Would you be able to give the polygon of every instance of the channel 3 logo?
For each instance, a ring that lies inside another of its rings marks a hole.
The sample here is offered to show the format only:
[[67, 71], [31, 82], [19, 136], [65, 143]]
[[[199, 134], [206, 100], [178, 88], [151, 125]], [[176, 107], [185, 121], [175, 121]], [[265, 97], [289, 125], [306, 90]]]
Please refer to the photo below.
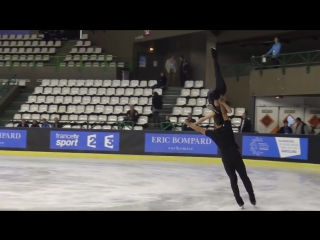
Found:
[[[106, 148], [113, 149], [114, 147], [113, 142], [114, 144], [114, 135], [109, 135], [104, 137], [104, 147]], [[91, 135], [88, 135], [87, 138], [87, 146], [92, 148], [96, 148], [97, 146], [97, 135], [95, 134]]]

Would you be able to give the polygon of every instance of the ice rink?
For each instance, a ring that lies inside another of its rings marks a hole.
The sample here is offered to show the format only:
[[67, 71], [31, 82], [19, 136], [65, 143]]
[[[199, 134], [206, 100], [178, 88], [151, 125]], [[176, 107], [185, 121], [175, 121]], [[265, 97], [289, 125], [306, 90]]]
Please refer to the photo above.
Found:
[[241, 210], [236, 204], [231, 190], [229, 180], [221, 164], [173, 163], [154, 161], [74, 159], [0, 156], [0, 210], [181, 210], [235, 210], [239, 211], [262, 210], [320, 210], [320, 170], [309, 171], [270, 167], [247, 166], [249, 177], [251, 178], [257, 199], [257, 207], [251, 206], [241, 181], [239, 181], [240, 190], [245, 203], [245, 209]]

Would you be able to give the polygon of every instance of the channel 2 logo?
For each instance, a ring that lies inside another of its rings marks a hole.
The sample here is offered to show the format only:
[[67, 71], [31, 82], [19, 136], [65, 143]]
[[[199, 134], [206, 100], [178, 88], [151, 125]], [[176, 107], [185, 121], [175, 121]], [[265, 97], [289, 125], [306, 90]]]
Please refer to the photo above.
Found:
[[80, 132], [58, 131], [52, 131], [50, 138], [50, 149], [68, 150], [91, 151], [119, 151], [119, 141], [120, 137], [119, 133], [103, 132]]

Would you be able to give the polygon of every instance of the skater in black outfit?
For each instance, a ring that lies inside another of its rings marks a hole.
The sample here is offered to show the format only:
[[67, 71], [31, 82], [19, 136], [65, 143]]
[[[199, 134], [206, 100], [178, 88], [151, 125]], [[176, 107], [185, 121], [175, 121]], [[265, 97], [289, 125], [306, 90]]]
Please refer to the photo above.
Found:
[[[208, 91], [207, 95], [207, 99], [208, 103], [207, 108], [213, 111], [213, 112], [204, 117], [199, 119], [195, 124], [197, 125], [208, 119], [210, 119], [214, 117], [216, 118], [220, 118], [220, 121], [223, 121], [221, 113], [219, 101], [218, 101], [222, 96], [225, 102], [225, 96], [227, 89], [224, 79], [221, 74], [219, 62], [218, 63], [217, 51], [215, 48], [211, 48], [212, 60], [213, 58], [215, 72], [216, 82], [216, 86], [214, 90], [212, 90]], [[231, 108], [227, 105], [225, 106], [228, 114], [232, 112]]]
[[215, 74], [216, 82], [216, 86], [214, 90], [213, 89], [207, 92], [208, 103], [207, 108], [215, 112], [216, 113], [221, 114], [221, 110], [220, 109], [218, 100], [219, 100], [221, 96], [225, 96], [227, 89], [224, 79], [221, 74], [219, 62], [218, 63], [217, 51], [215, 48], [211, 48], [212, 60], [213, 58]]
[[226, 172], [230, 179], [232, 191], [233, 191], [237, 204], [242, 208], [244, 204], [242, 197], [241, 199], [239, 188], [237, 182], [237, 177], [236, 172], [238, 173], [244, 185], [247, 192], [248, 192], [251, 204], [256, 205], [256, 201], [252, 185], [250, 180], [247, 174], [245, 165], [241, 155], [239, 151], [239, 147], [235, 141], [234, 135], [229, 117], [227, 116], [226, 109], [227, 104], [220, 97], [219, 103], [221, 111], [222, 118], [215, 116], [215, 122], [214, 122], [216, 129], [214, 130], [207, 130], [187, 121], [186, 120], [186, 124], [191, 128], [205, 135], [213, 140], [216, 144], [220, 150], [222, 157], [222, 161]]

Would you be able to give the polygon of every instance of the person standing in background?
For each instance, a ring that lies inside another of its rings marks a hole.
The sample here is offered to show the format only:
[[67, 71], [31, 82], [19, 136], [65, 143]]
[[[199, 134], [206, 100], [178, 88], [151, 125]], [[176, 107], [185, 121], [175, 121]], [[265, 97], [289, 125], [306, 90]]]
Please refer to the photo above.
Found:
[[292, 134], [293, 131], [292, 131], [291, 127], [288, 126], [288, 121], [284, 121], [284, 126], [280, 128], [278, 132], [276, 133], [283, 134]]
[[167, 82], [167, 77], [163, 74], [165, 73], [161, 72], [160, 77], [157, 81], [157, 84], [156, 84], [151, 87], [153, 90], [157, 88], [165, 89]]
[[278, 55], [281, 54], [281, 43], [279, 41], [278, 37], [275, 37], [274, 39], [275, 43], [269, 51], [264, 55], [261, 57], [269, 56], [267, 55], [272, 55], [272, 61], [273, 65], [279, 65], [280, 61], [279, 63]]
[[175, 86], [176, 82], [176, 75], [178, 66], [177, 65], [177, 61], [176, 61], [174, 56], [172, 54], [171, 58], [166, 61], [165, 66], [166, 70], [168, 74], [169, 80], [169, 86]]
[[180, 75], [181, 87], [184, 87], [185, 83], [185, 81], [187, 81], [190, 76], [190, 67], [188, 62], [184, 57], [182, 54], [180, 57], [181, 64], [180, 62]]
[[163, 106], [162, 97], [157, 93], [159, 92], [153, 92], [152, 105], [153, 118], [154, 126], [158, 126], [160, 123], [159, 115], [161, 110]]
[[294, 133], [297, 134], [307, 134], [309, 133], [307, 125], [300, 119], [302, 118], [296, 118], [296, 127]]
[[250, 119], [248, 119], [246, 113], [244, 113], [243, 115], [242, 113], [242, 118], [241, 123], [239, 128], [239, 132], [251, 132], [252, 128], [252, 125]]

